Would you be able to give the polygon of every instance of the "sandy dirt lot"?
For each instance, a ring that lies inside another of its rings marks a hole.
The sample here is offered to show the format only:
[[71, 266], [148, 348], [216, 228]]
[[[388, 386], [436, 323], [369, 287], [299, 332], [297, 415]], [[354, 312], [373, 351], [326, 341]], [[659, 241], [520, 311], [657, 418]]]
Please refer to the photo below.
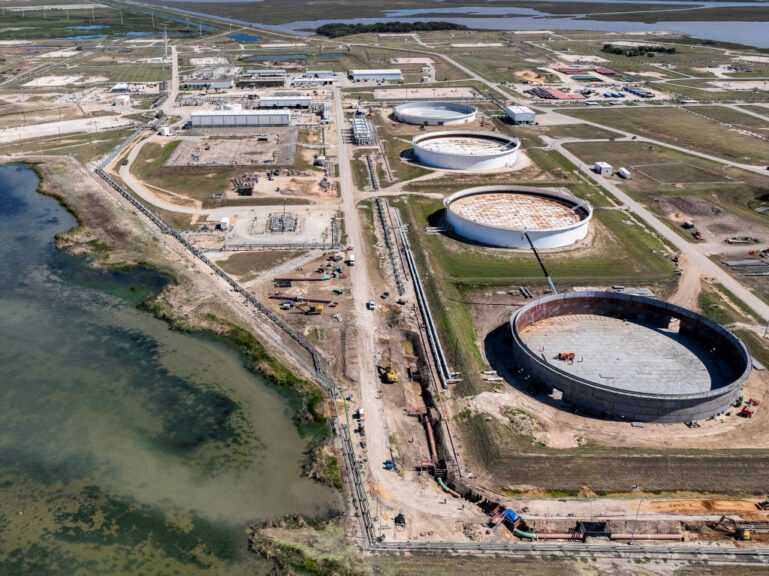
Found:
[[456, 48], [469, 48], [490, 47], [501, 47], [505, 45], [500, 42], [492, 42], [490, 43], [454, 43], [449, 46]]
[[190, 63], [195, 66], [220, 65], [226, 65], [230, 62], [226, 58], [222, 57], [197, 57], [195, 58], [190, 58]]
[[763, 80], [725, 80], [723, 81], [715, 81], [709, 82], [710, 85], [718, 88], [736, 91], [742, 91], [765, 90], [769, 89], [769, 81]]
[[21, 139], [35, 138], [75, 132], [96, 132], [102, 130], [110, 130], [131, 124], [132, 121], [116, 116], [101, 116], [97, 117], [50, 123], [0, 130], [0, 143], [12, 142]]
[[434, 60], [431, 58], [413, 58], [398, 57], [391, 59], [391, 64], [433, 64]]
[[557, 56], [563, 60], [570, 63], [604, 63], [609, 62], [609, 60], [598, 56], [590, 55], [585, 55], [569, 54], [561, 53]]
[[54, 75], [46, 76], [41, 76], [23, 84], [24, 87], [49, 87], [64, 86], [75, 83], [84, 76], [79, 74], [77, 75], [64, 75], [58, 76]]
[[394, 88], [388, 89], [378, 89], [374, 90], [374, 99], [381, 100], [394, 99], [398, 100], [403, 99], [418, 99], [441, 98], [473, 98], [477, 97], [477, 93], [473, 88], [458, 87], [456, 88], [421, 88], [399, 89]]
[[73, 50], [63, 49], [65, 50], [57, 50], [40, 55], [40, 57], [45, 58], [65, 58], [77, 56], [80, 52]]

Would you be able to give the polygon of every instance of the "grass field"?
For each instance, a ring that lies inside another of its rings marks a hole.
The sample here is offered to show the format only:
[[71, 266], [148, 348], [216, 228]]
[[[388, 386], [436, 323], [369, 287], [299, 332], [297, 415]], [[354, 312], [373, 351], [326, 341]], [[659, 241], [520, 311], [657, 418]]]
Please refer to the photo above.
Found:
[[[24, 141], [21, 150], [31, 153], [38, 152], [52, 154], [73, 154], [76, 159], [84, 164], [114, 148], [133, 131], [128, 128], [103, 132], [96, 134], [87, 133], [67, 135], [61, 138], [54, 136]], [[20, 150], [18, 143], [0, 145], [0, 155], [15, 153]]]
[[614, 109], [582, 110], [568, 110], [563, 113], [607, 126], [617, 128], [734, 161], [752, 164], [765, 164], [769, 153], [769, 142], [727, 130], [723, 126], [680, 109], [666, 108], [616, 108]]
[[[463, 373], [477, 373], [486, 365], [477, 346], [477, 336], [471, 316], [464, 303], [463, 292], [485, 286], [515, 287], [519, 285], [538, 287], [546, 286], [541, 270], [533, 254], [481, 247], [441, 235], [429, 235], [423, 232], [425, 226], [439, 224], [442, 211], [441, 200], [411, 196], [406, 199], [403, 213], [409, 223], [409, 234], [419, 269], [431, 271], [423, 280], [446, 350], [458, 350], [457, 363]], [[672, 263], [662, 255], [663, 245], [635, 224], [628, 224], [626, 216], [619, 211], [598, 209], [593, 215], [593, 234], [589, 248], [543, 253], [543, 257], [557, 287], [581, 284], [659, 285], [663, 291], [676, 283]], [[477, 391], [472, 379], [465, 379], [456, 390], [461, 394], [471, 394]]]
[[278, 266], [302, 254], [302, 252], [294, 251], [261, 251], [259, 252], [242, 252], [233, 254], [225, 260], [221, 260], [216, 263], [226, 272], [238, 276], [243, 283], [254, 278], [261, 272]]
[[715, 120], [729, 124], [741, 129], [757, 132], [764, 135], [769, 131], [769, 120], [765, 120], [733, 109], [722, 106], [699, 106], [693, 109], [698, 113], [706, 116]]
[[[470, 449], [465, 451], [481, 464], [510, 485], [535, 485], [540, 490], [550, 492], [554, 491], [575, 495], [585, 484], [600, 495], [631, 491], [636, 484], [645, 492], [662, 492], [679, 490], [684, 486], [687, 490], [717, 494], [742, 495], [762, 495], [765, 489], [762, 478], [769, 472], [769, 454], [760, 450], [739, 450], [714, 452], [702, 450], [659, 450], [631, 448], [611, 448], [592, 446], [563, 450], [548, 449], [536, 444], [513, 428], [497, 421], [487, 422], [482, 414], [458, 420], [459, 428]], [[744, 471], [736, 476], [732, 473], [736, 468]]]
[[697, 195], [723, 209], [733, 212], [743, 219], [758, 224], [765, 224], [767, 219], [754, 211], [756, 207], [765, 205], [769, 198], [769, 180], [761, 175], [730, 167], [662, 147], [639, 142], [625, 142], [604, 143], [569, 143], [565, 147], [588, 164], [600, 158], [616, 166], [626, 166], [633, 175], [633, 179], [620, 182], [620, 186], [635, 198], [653, 209], [655, 197], [664, 196]]
[[621, 136], [616, 132], [584, 124], [561, 124], [563, 125], [547, 126], [545, 135], [555, 138], [601, 139], [606, 139]]

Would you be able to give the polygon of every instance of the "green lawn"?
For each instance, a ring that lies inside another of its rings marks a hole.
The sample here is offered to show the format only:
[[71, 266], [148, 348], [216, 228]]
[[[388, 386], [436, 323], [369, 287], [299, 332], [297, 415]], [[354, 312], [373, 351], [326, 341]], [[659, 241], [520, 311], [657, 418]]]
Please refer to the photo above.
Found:
[[644, 136], [738, 162], [758, 164], [765, 164], [769, 153], [769, 142], [753, 137], [726, 130], [718, 124], [680, 109], [670, 108], [612, 108], [614, 109], [578, 110], [564, 110], [566, 114], [611, 127], [618, 128]]

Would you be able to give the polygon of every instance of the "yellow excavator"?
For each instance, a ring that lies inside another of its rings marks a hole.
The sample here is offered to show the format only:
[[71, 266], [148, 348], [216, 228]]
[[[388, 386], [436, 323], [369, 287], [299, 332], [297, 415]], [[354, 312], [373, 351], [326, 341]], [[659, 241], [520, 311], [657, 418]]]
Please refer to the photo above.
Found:
[[719, 530], [723, 526], [728, 527], [736, 540], [748, 541], [751, 540], [751, 532], [749, 528], [740, 526], [734, 519], [723, 515], [712, 527]]
[[385, 379], [387, 383], [398, 383], [398, 374], [394, 371], [392, 362], [390, 357], [388, 354], [387, 365], [387, 369], [384, 373]]
[[305, 302], [296, 307], [301, 310], [306, 315], [321, 315], [325, 307], [321, 304], [312, 304]]

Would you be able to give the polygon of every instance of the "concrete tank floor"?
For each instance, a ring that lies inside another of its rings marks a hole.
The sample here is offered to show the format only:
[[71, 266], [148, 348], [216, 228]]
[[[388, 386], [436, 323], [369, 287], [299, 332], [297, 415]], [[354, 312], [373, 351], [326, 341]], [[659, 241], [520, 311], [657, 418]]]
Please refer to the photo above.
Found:
[[[689, 394], [705, 392], [728, 385], [735, 378], [730, 368], [698, 343], [671, 330], [662, 330], [649, 326], [598, 315], [566, 315], [543, 320], [522, 330], [521, 337], [530, 350], [553, 366], [581, 378], [620, 390], [661, 394]], [[555, 359], [560, 352], [575, 352], [575, 363]]]

